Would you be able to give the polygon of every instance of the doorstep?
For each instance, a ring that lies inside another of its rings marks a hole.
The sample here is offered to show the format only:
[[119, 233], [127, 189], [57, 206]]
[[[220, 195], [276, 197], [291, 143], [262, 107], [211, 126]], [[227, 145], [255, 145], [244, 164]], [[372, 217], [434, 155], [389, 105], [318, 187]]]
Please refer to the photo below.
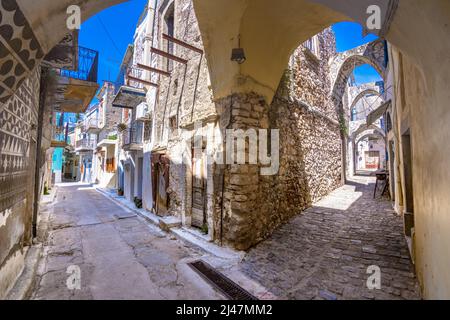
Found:
[[42, 256], [43, 248], [43, 244], [38, 244], [29, 247], [25, 247], [24, 250], [26, 250], [25, 257], [25, 262], [23, 270], [8, 293], [5, 299], [8, 300], [23, 300], [28, 299], [34, 287], [36, 279], [37, 270], [39, 266], [39, 262]]
[[54, 202], [57, 192], [57, 188], [56, 183], [51, 189], [49, 194], [47, 195], [42, 195], [42, 197], [40, 203], [41, 204], [49, 204]]
[[181, 219], [173, 216], [161, 217], [144, 209], [138, 209], [133, 202], [129, 201], [124, 196], [118, 196], [115, 190], [101, 188], [97, 186], [94, 188], [100, 193], [109, 198], [116, 203], [129, 211], [133, 212], [142, 217], [153, 225], [157, 226], [162, 230], [173, 235], [179, 239], [196, 247], [207, 253], [211, 254], [219, 258], [228, 260], [241, 261], [246, 253], [226, 247], [221, 247], [212, 242], [200, 233], [188, 228], [182, 226]]
[[238, 262], [242, 260], [246, 252], [242, 252], [226, 247], [222, 247], [212, 242], [202, 235], [195, 231], [189, 228], [184, 227], [180, 227], [171, 229], [171, 232], [178, 238], [184, 241], [189, 243], [194, 246], [199, 248], [208, 253], [220, 258], [233, 261]]

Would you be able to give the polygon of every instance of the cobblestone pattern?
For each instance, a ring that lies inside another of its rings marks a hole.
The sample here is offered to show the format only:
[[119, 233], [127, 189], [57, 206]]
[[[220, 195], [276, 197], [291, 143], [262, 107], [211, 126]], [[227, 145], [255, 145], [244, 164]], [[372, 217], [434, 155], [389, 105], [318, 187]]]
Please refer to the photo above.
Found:
[[[420, 299], [419, 290], [405, 239], [403, 235], [402, 219], [394, 214], [390, 201], [384, 200], [373, 200], [373, 178], [356, 177], [354, 182], [340, 188], [273, 233], [270, 238], [251, 250], [242, 262], [241, 270], [247, 275], [269, 289], [275, 295], [283, 299]], [[368, 290], [366, 283], [368, 279], [367, 268], [373, 265], [379, 266], [381, 270], [381, 290]]]

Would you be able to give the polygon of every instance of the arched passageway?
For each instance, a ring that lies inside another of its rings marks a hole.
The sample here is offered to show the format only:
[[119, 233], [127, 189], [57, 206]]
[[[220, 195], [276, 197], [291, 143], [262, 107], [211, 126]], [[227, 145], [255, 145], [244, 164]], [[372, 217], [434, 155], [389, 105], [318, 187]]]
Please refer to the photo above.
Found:
[[[381, 98], [381, 95], [379, 91], [370, 88], [368, 89], [363, 89], [354, 99], [352, 103], [349, 108], [351, 112], [354, 109], [357, 104], [367, 96], [373, 96], [373, 95], [377, 96]], [[369, 112], [374, 111], [372, 110], [366, 110]], [[373, 106], [374, 108], [377, 106]], [[368, 115], [366, 114], [365, 114], [366, 116]]]

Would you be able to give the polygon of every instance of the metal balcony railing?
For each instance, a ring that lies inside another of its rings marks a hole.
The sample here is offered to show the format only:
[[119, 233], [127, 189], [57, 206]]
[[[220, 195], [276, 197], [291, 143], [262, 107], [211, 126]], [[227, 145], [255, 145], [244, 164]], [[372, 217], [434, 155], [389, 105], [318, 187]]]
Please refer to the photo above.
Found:
[[98, 74], [98, 69], [99, 55], [98, 51], [97, 51], [83, 47], [79, 47], [78, 54], [78, 67], [76, 71], [72, 71], [63, 69], [58, 69], [60, 76], [81, 80], [92, 82], [97, 82]]
[[97, 118], [89, 118], [85, 120], [85, 126], [86, 130], [93, 129], [98, 129], [99, 127], [99, 119]]
[[87, 150], [92, 150], [96, 147], [95, 143], [96, 142], [91, 139], [83, 138], [85, 139], [83, 139], [76, 141], [76, 146], [75, 144], [76, 149]]
[[138, 145], [138, 146], [143, 144], [143, 126], [139, 124], [134, 123], [130, 128], [126, 129], [123, 133], [123, 139], [122, 139], [124, 147], [132, 145]]

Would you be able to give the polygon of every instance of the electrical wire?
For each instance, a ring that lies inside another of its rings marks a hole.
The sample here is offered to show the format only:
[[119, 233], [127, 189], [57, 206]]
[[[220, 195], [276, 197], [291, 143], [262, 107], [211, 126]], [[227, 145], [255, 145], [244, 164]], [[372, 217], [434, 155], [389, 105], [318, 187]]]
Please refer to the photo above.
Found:
[[118, 54], [121, 55], [121, 53], [118, 47], [113, 38], [110, 34], [105, 25], [101, 19], [100, 15], [97, 15], [97, 18], [103, 29], [112, 43]]

